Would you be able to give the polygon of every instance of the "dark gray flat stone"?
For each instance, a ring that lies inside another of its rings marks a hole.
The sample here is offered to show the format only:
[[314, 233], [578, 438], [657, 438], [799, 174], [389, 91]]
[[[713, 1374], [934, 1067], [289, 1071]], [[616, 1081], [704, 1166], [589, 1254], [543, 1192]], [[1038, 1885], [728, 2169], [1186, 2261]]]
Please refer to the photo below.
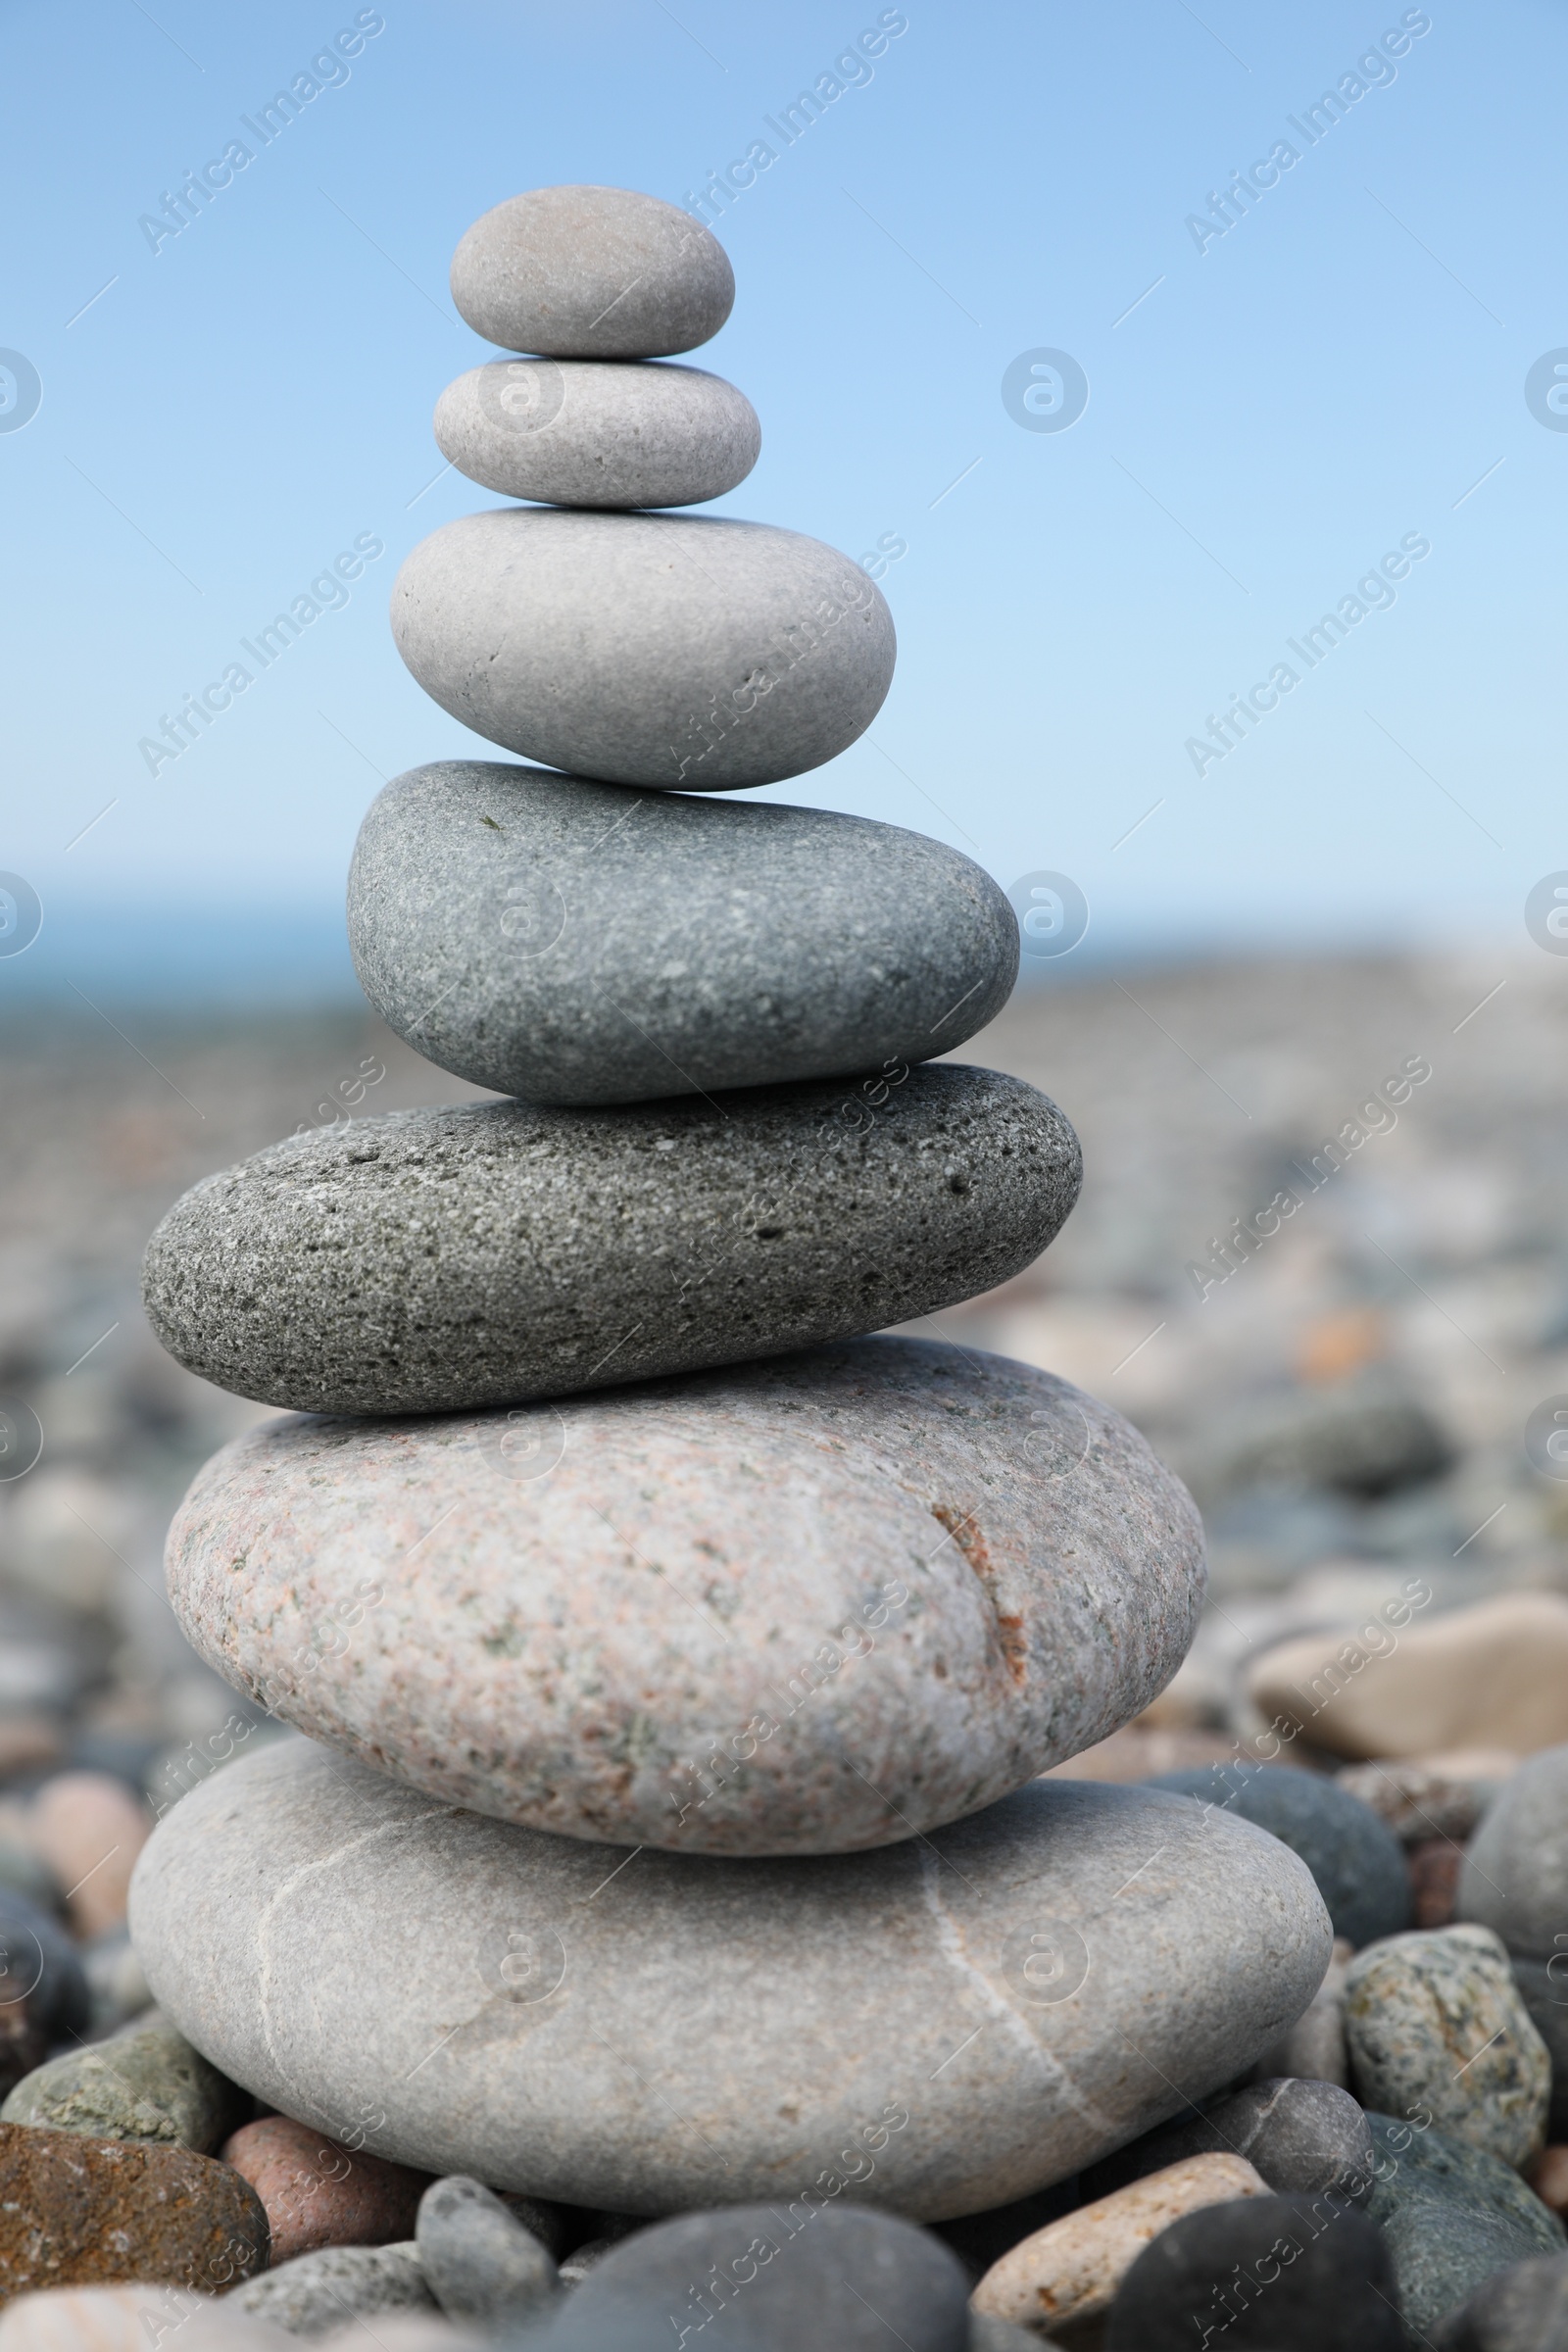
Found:
[[1191, 2352], [1207, 2343], [1230, 2352], [1405, 2352], [1393, 2267], [1383, 2234], [1364, 2216], [1329, 2197], [1282, 2196], [1238, 2199], [1185, 2215], [1157, 2235], [1129, 2269], [1110, 2311], [1105, 2339], [1108, 2352]]

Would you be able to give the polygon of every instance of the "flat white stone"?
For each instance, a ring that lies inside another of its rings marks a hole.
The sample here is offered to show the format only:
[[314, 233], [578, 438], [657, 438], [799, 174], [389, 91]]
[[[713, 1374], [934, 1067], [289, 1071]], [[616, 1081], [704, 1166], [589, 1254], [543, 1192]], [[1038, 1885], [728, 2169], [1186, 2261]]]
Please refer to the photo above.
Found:
[[752, 469], [760, 449], [760, 427], [752, 405], [734, 385], [704, 370], [666, 365], [520, 359], [488, 363], [454, 379], [437, 401], [433, 427], [440, 450], [466, 476], [507, 496], [577, 507], [619, 509], [676, 507], [714, 499], [736, 486]]

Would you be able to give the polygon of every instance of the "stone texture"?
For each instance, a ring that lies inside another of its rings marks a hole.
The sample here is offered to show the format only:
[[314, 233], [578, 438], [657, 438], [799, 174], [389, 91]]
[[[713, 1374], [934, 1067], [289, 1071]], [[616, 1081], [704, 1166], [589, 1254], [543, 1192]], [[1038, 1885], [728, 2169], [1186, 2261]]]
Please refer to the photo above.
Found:
[[633, 2347], [681, 2343], [684, 2328], [713, 2352], [797, 2352], [803, 2347], [832, 2347], [834, 2352], [885, 2352], [892, 2342], [910, 2352], [967, 2352], [966, 2279], [956, 2260], [935, 2238], [893, 2215], [860, 2208], [826, 2207], [779, 2196], [768, 2202], [686, 2214], [625, 2240], [594, 2266], [542, 2339], [541, 2352], [633, 2352]]
[[1411, 1911], [1403, 1850], [1387, 1827], [1361, 1803], [1324, 1777], [1294, 1768], [1242, 1761], [1159, 1775], [1151, 1785], [1180, 1792], [1258, 1824], [1298, 1853], [1314, 1875], [1337, 1933], [1356, 1947], [1406, 1928]]
[[973, 2291], [976, 2310], [1042, 2331], [1074, 2328], [1107, 2311], [1128, 2270], [1152, 2240], [1179, 2218], [1205, 2206], [1266, 2193], [1265, 2183], [1250, 2162], [1234, 2154], [1209, 2152], [1188, 2156], [1086, 2205], [1023, 2240], [996, 2264]]
[[1568, 1997], [1568, 1745], [1558, 1745], [1530, 1758], [1505, 1785], [1470, 1843], [1460, 1877], [1457, 1907], [1460, 1918], [1494, 1928], [1513, 1954], [1545, 1964]]
[[361, 986], [388, 1023], [429, 1060], [495, 1091], [556, 1103], [612, 1103], [844, 1074], [875, 1073], [850, 1100], [874, 1114], [896, 1099], [902, 1065], [953, 1051], [993, 1018], [1009, 996], [1019, 963], [1016, 917], [995, 881], [963, 855], [914, 832], [833, 812], [771, 804], [654, 795], [499, 762], [444, 760], [398, 777], [373, 802], [359, 834], [349, 884], [348, 928]]
[[139, 2285], [49, 2288], [17, 2297], [0, 2314], [0, 2352], [154, 2352], [158, 2345], [178, 2346], [178, 2352], [286, 2352], [290, 2339], [257, 2322], [236, 2321], [229, 2309], [212, 2296], [170, 2285]]
[[[1137, 1709], [1175, 1671], [1202, 1598], [1201, 1532], [1185, 1494], [1119, 1415], [1042, 1371], [933, 1343], [885, 1338], [551, 1407], [543, 1417], [359, 1422], [270, 1421], [231, 1444], [201, 1471], [169, 1536], [170, 1597], [186, 1636], [215, 1669], [285, 1720], [441, 1799], [573, 1837], [729, 1854], [836, 1852], [889, 1843], [983, 1807]], [[545, 1431], [549, 1456], [508, 1464], [507, 1429]]]
[[106, 2139], [11, 2123], [0, 2123], [0, 2301], [42, 2287], [154, 2280], [218, 2294], [267, 2265], [269, 2240], [266, 2214], [250, 2185], [224, 2165], [178, 2147]]
[[1218, 2152], [1248, 2161], [1270, 2190], [1315, 2197], [1330, 2193], [1353, 2203], [1365, 2203], [1372, 2185], [1373, 2143], [1363, 2111], [1348, 2091], [1323, 2081], [1289, 2079], [1256, 2082], [1189, 2116], [1178, 2117], [1090, 2169], [1082, 2180], [1085, 2196], [1100, 2198], [1186, 2159]]
[[327, 2115], [368, 2100], [386, 2118], [367, 2137], [377, 2154], [570, 2203], [648, 2214], [751, 2197], [871, 2200], [919, 2220], [981, 2211], [1048, 2185], [1233, 2078], [1304, 2003], [1323, 1973], [1331, 1936], [1318, 1894], [1299, 1861], [1261, 1832], [1152, 1791], [1038, 1782], [969, 1820], [879, 1852], [762, 1862], [624, 1852], [501, 1824], [445, 1805], [302, 1742], [232, 1764], [166, 1815], [141, 1860], [132, 1895], [132, 1934], [163, 2006], [216, 2062], [273, 2105]]
[[0, 2122], [40, 2126], [94, 2137], [181, 2146], [201, 2154], [212, 2154], [251, 2111], [251, 2099], [211, 2066], [169, 2022], [153, 2010], [106, 2040], [68, 2051], [41, 2066], [13, 2088], [0, 2110]]
[[571, 1111], [512, 1102], [398, 1112], [290, 1139], [195, 1186], [163, 1219], [146, 1251], [143, 1291], [157, 1337], [189, 1370], [259, 1400], [316, 1412], [399, 1413], [509, 1404], [789, 1351], [925, 1314], [1000, 1283], [1031, 1262], [1055, 1235], [1076, 1199], [1082, 1169], [1076, 1136], [1054, 1103], [1017, 1080], [958, 1064], [918, 1067], [875, 1109], [845, 1080], [741, 1091], [725, 1097]]
[[429, 2176], [346, 2145], [282, 2114], [243, 2124], [222, 2146], [221, 2157], [252, 2184], [268, 2213], [274, 2268], [326, 2246], [376, 2246], [410, 2239]]
[[1229, 2352], [1405, 2352], [1389, 2249], [1379, 2230], [1353, 2209], [1301, 2196], [1271, 2196], [1211, 2206], [1182, 2218], [1153, 2241], [1133, 2265], [1111, 2309], [1105, 2339], [1107, 2352], [1187, 2352], [1211, 2341]]
[[1518, 2170], [1533, 2161], [1544, 2144], [1550, 2086], [1549, 2056], [1516, 1989], [1500, 1939], [1483, 1928], [1460, 1928], [1396, 1936], [1358, 1954], [1348, 1973], [1346, 2020], [1353, 2080], [1365, 2106], [1399, 2115], [1428, 2114], [1446, 2135], [1494, 2154]]
[[1349, 2070], [1344, 2021], [1346, 1975], [1353, 1947], [1345, 1939], [1337, 1936], [1328, 1970], [1310, 2004], [1273, 2048], [1262, 2055], [1253, 2078], [1257, 2082], [1291, 2079], [1318, 2081], [1348, 2089]]
[[1378, 2153], [1377, 2177], [1367, 2212], [1383, 2230], [1395, 2263], [1399, 2307], [1410, 2330], [1429, 2336], [1436, 2322], [1500, 2270], [1538, 2253], [1562, 2251], [1564, 2228], [1502, 2160], [1413, 2123], [1375, 2113], [1369, 2117]]
[[1432, 2352], [1561, 2352], [1568, 2343], [1568, 2254], [1533, 2256], [1488, 2278], [1464, 2303], [1437, 2324], [1430, 2335]]
[[568, 358], [618, 360], [655, 358], [691, 350], [713, 336], [727, 319], [734, 298], [734, 275], [722, 245], [691, 214], [661, 199], [631, 191], [589, 184], [542, 187], [509, 198], [489, 211], [463, 235], [452, 263], [451, 291], [461, 316], [477, 333], [507, 349]]
[[69, 1890], [68, 1909], [74, 1932], [85, 1939], [100, 1934], [124, 1920], [128, 1886], [135, 1858], [151, 1830], [147, 1810], [115, 1776], [92, 1771], [57, 1775], [44, 1784], [29, 1819], [34, 1846], [61, 1886]]
[[559, 2292], [558, 2269], [546, 2248], [490, 2189], [471, 2178], [452, 2176], [429, 2184], [418, 2206], [416, 2238], [424, 2277], [442, 2310], [454, 2319], [515, 2325], [547, 2316]]
[[437, 2306], [424, 2280], [415, 2245], [409, 2242], [374, 2246], [336, 2246], [306, 2254], [249, 2280], [234, 2292], [232, 2302], [239, 2314], [269, 2321], [294, 2337], [317, 2338], [335, 2331], [350, 2318], [368, 2319], [399, 2311], [435, 2313]]
[[595, 509], [678, 508], [720, 497], [750, 474], [760, 449], [760, 425], [749, 400], [727, 380], [698, 368], [609, 362], [515, 359], [489, 363], [458, 377], [438, 398], [434, 420], [435, 439], [444, 456], [466, 476], [509, 497]]
[[1296, 1723], [1322, 1748], [1348, 1758], [1410, 1756], [1441, 1748], [1504, 1746], [1528, 1753], [1568, 1738], [1568, 1597], [1550, 1592], [1510, 1592], [1402, 1629], [1395, 1648], [1355, 1663], [1343, 1657], [1347, 1644], [1340, 1635], [1308, 1635], [1280, 1644], [1263, 1654], [1248, 1677], [1248, 1692], [1262, 1713]]
[[706, 792], [773, 783], [819, 766], [855, 742], [877, 714], [891, 683], [896, 653], [893, 621], [883, 596], [857, 563], [812, 537], [738, 518], [514, 508], [482, 512], [442, 525], [406, 558], [393, 587], [391, 616], [396, 646], [418, 684], [446, 710], [486, 739], [560, 770], [643, 787]]

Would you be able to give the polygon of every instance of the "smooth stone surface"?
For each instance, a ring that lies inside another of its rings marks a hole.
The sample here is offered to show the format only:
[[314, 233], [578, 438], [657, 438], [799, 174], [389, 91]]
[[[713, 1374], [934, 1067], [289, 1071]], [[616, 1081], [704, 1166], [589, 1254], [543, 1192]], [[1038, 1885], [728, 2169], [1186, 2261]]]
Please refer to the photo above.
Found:
[[[0, 2312], [0, 2352], [152, 2352], [159, 2343], [176, 2339], [181, 2352], [193, 2341], [205, 2315], [216, 2310], [214, 2299], [175, 2286], [140, 2285], [48, 2288], [17, 2297]], [[247, 2352], [250, 2340], [242, 2328], [235, 2335], [233, 2352]]]
[[1346, 1939], [1337, 1937], [1329, 1968], [1310, 2004], [1271, 2051], [1263, 2053], [1253, 2079], [1257, 2082], [1289, 2079], [1317, 2081], [1348, 2089], [1349, 2068], [1344, 2022], [1345, 1980], [1352, 1948]]
[[1487, 2151], [1519, 2170], [1533, 2161], [1544, 2145], [1551, 2079], [1549, 2056], [1515, 1986], [1501, 1940], [1484, 1928], [1462, 1927], [1396, 1936], [1359, 1953], [1348, 1971], [1346, 2021], [1352, 2075], [1364, 2106], [1404, 2117], [1427, 2113], [1446, 2136]]
[[409, 2239], [430, 2177], [343, 2144], [282, 2114], [246, 2123], [226, 2139], [220, 2157], [252, 2184], [267, 2210], [271, 2236], [271, 2261], [273, 2268], [323, 2247], [350, 2245], [373, 2246]]
[[914, 832], [839, 813], [769, 804], [656, 795], [499, 762], [443, 761], [399, 776], [373, 802], [359, 832], [349, 883], [349, 936], [362, 988], [392, 1028], [437, 1065], [505, 1094], [561, 1103], [609, 1103], [789, 1082], [835, 1073], [875, 1074], [852, 1098], [872, 1116], [898, 1093], [900, 1066], [953, 1051], [997, 1015], [1010, 993], [1020, 959], [1015, 916], [996, 882], [963, 855]]
[[1154, 1792], [1038, 1782], [965, 1822], [874, 1853], [768, 1862], [620, 1853], [458, 1811], [301, 1741], [228, 1766], [167, 1814], [141, 1859], [132, 1892], [132, 1933], [163, 2005], [216, 2063], [274, 2105], [330, 2115], [355, 2098], [385, 2111], [368, 2141], [377, 2154], [575, 2204], [659, 2214], [725, 2199], [862, 2198], [921, 2220], [987, 2210], [1062, 2178], [1234, 2077], [1308, 1999], [1329, 1956], [1329, 1922], [1305, 1868], [1274, 1839]]
[[1472, 1839], [1460, 1875], [1457, 1909], [1460, 1918], [1493, 1928], [1514, 1955], [1545, 1964], [1568, 1997], [1568, 1745], [1558, 1745], [1530, 1758], [1505, 1785]]
[[974, 2308], [1019, 2326], [1056, 2332], [1075, 2328], [1107, 2311], [1128, 2270], [1152, 2239], [1183, 2216], [1209, 2205], [1266, 2194], [1266, 2184], [1250, 2162], [1232, 2154], [1214, 2152], [1191, 2155], [1080, 2208], [1020, 2242], [992, 2267], [973, 2293]]
[[129, 1881], [135, 1858], [150, 1833], [149, 1812], [115, 1776], [85, 1771], [56, 1775], [45, 1783], [28, 1819], [35, 1849], [68, 1893], [68, 1911], [74, 1931], [84, 1939], [99, 1935], [124, 1920]]
[[1547, 2050], [1552, 2076], [1552, 2089], [1547, 2129], [1549, 2138], [1568, 2142], [1568, 1960], [1560, 1950], [1552, 1963], [1515, 1957], [1512, 1963], [1513, 1980], [1530, 2018]]
[[806, 2346], [834, 2352], [886, 2352], [896, 2343], [908, 2352], [967, 2352], [967, 2283], [958, 2262], [937, 2239], [895, 2216], [873, 2210], [786, 2201], [782, 2195], [772, 2201], [682, 2215], [622, 2241], [592, 2268], [541, 2341], [549, 2352], [632, 2352], [632, 2347], [698, 2342], [718, 2352], [799, 2352]]
[[558, 2272], [550, 2253], [490, 2189], [471, 2178], [451, 2175], [427, 2187], [418, 2206], [416, 2238], [424, 2278], [442, 2310], [454, 2319], [517, 2324], [547, 2314], [559, 2292]]
[[723, 247], [689, 212], [650, 195], [592, 183], [541, 187], [504, 200], [468, 228], [458, 245], [451, 270], [451, 293], [461, 316], [477, 333], [507, 349], [564, 358], [647, 359], [692, 350], [718, 332], [735, 299], [733, 272]]
[[687, 506], [722, 496], [750, 473], [760, 451], [760, 425], [749, 400], [727, 380], [697, 368], [635, 363], [514, 359], [488, 363], [460, 376], [441, 393], [435, 409], [434, 434], [442, 453], [464, 475], [507, 496], [580, 508], [638, 509]]
[[85, 2034], [89, 2024], [90, 1995], [79, 1956], [55, 1921], [22, 1895], [0, 1887], [0, 2094], [7, 2094], [44, 2062], [50, 2050], [62, 2041]]
[[1429, 2334], [1435, 2323], [1499, 2270], [1538, 2253], [1562, 2251], [1564, 2228], [1501, 2159], [1417, 2125], [1375, 2113], [1369, 2117], [1379, 2156], [1378, 2177], [1366, 2212], [1382, 2229], [1393, 2256], [1401, 2311], [1410, 2328]]
[[1535, 2256], [1490, 2278], [1467, 2301], [1436, 2326], [1431, 2335], [1432, 2352], [1561, 2352], [1568, 2343], [1568, 2254]]
[[1105, 2338], [1107, 2352], [1190, 2352], [1208, 2343], [1228, 2352], [1404, 2352], [1393, 2266], [1381, 2231], [1354, 2210], [1299, 2196], [1273, 2196], [1210, 2207], [1184, 2217], [1153, 2241], [1129, 2271], [1111, 2311]]
[[253, 2278], [233, 2293], [233, 2308], [242, 2315], [268, 2320], [295, 2337], [318, 2338], [339, 2328], [348, 2317], [368, 2320], [383, 2313], [406, 2311], [435, 2313], [437, 2307], [423, 2277], [415, 2244], [408, 2242], [375, 2246], [336, 2246], [308, 2253]]
[[271, 1421], [234, 1442], [202, 1469], [170, 1533], [168, 1587], [181, 1628], [214, 1669], [302, 1730], [436, 1797], [549, 1832], [712, 1854], [830, 1853], [890, 1843], [982, 1808], [1138, 1709], [1169, 1679], [1189, 1643], [1204, 1587], [1200, 1528], [1187, 1495], [1121, 1416], [1043, 1371], [935, 1343], [885, 1338], [549, 1408], [546, 1475], [508, 1474], [502, 1417], [378, 1422]]
[[1298, 1852], [1313, 1873], [1337, 1933], [1356, 1947], [1403, 1930], [1410, 1921], [1410, 1896], [1403, 1851], [1388, 1828], [1359, 1801], [1322, 1776], [1294, 1768], [1242, 1761], [1162, 1774], [1148, 1785], [1177, 1791], [1253, 1822]]
[[0, 2109], [0, 2123], [34, 2125], [97, 2137], [181, 2146], [210, 2155], [251, 2112], [251, 2099], [211, 2066], [167, 2020], [154, 2010], [104, 2041], [67, 2052], [45, 2063], [14, 2087]]
[[1083, 2181], [1085, 2195], [1099, 2197], [1190, 2157], [1222, 2151], [1250, 2163], [1271, 2191], [1316, 2197], [1327, 2192], [1354, 2203], [1364, 2203], [1370, 2192], [1374, 2150], [1364, 2112], [1348, 2091], [1321, 2081], [1291, 2079], [1254, 2083], [1188, 2117], [1179, 2117], [1090, 2169]]
[[727, 790], [780, 781], [817, 767], [858, 739], [877, 714], [891, 684], [896, 653], [893, 618], [880, 592], [853, 560], [812, 537], [739, 518], [516, 508], [486, 511], [443, 524], [406, 557], [393, 588], [390, 619], [399, 652], [417, 682], [445, 710], [478, 734], [551, 767], [622, 784], [684, 791]]
[[158, 2280], [217, 2294], [267, 2264], [269, 2237], [265, 2212], [251, 2187], [227, 2167], [182, 2148], [106, 2139], [11, 2123], [0, 2123], [0, 2301], [40, 2287]]
[[1261, 1712], [1298, 1725], [1318, 1746], [1348, 1758], [1407, 1756], [1442, 1748], [1503, 1746], [1527, 1753], [1568, 1739], [1568, 1596], [1521, 1591], [1408, 1625], [1398, 1635], [1397, 1646], [1346, 1671], [1344, 1639], [1333, 1635], [1299, 1637], [1267, 1651], [1248, 1675], [1248, 1691]]
[[144, 1296], [157, 1337], [189, 1370], [257, 1400], [315, 1412], [390, 1414], [505, 1405], [787, 1352], [925, 1315], [996, 1286], [1030, 1263], [1054, 1237], [1078, 1197], [1082, 1159], [1073, 1128], [1050, 1099], [1011, 1077], [962, 1065], [922, 1064], [873, 1109], [853, 1082], [830, 1081], [577, 1111], [514, 1102], [402, 1111], [292, 1138], [198, 1184], [162, 1219], [144, 1256]]

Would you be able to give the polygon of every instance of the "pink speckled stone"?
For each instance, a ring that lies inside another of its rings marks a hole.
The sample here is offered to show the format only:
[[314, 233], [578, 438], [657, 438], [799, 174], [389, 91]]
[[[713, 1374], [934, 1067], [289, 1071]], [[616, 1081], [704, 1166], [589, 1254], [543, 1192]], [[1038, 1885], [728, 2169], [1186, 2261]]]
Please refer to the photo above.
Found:
[[1190, 1643], [1204, 1584], [1200, 1525], [1188, 1494], [1122, 1417], [1043, 1371], [945, 1346], [883, 1338], [499, 1414], [370, 1421], [293, 1419], [266, 1424], [225, 1448], [201, 1472], [172, 1526], [168, 1556], [170, 1597], [191, 1642], [221, 1675], [303, 1730], [445, 1801], [564, 1835], [717, 1854], [821, 1853], [880, 1845], [976, 1811], [1136, 1715], [1169, 1679]]
[[266, 2208], [271, 2233], [271, 2268], [322, 2247], [388, 2244], [413, 2237], [418, 2203], [432, 2177], [361, 2150], [352, 2151], [309, 2126], [278, 2114], [243, 2126], [220, 2149], [220, 2158], [250, 2182]]

